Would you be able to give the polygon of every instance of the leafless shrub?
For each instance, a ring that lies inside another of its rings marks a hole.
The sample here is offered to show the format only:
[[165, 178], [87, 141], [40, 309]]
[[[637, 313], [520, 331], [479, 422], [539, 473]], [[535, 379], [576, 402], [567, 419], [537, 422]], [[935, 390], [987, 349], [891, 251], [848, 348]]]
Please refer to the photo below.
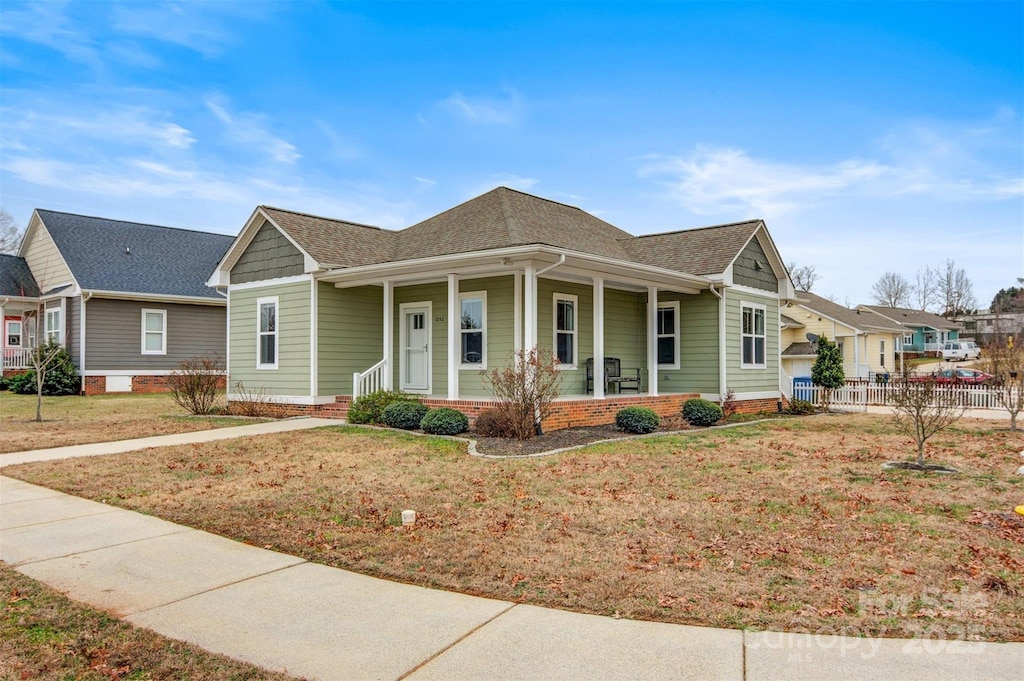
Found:
[[237, 397], [229, 403], [229, 413], [241, 416], [259, 418], [266, 418], [274, 416], [277, 410], [267, 394], [265, 388], [248, 388], [240, 381], [235, 383], [234, 395]]
[[737, 407], [734, 390], [728, 387], [721, 405], [724, 417], [727, 418], [736, 413]]
[[220, 383], [225, 368], [218, 355], [212, 354], [183, 359], [168, 377], [168, 384], [172, 398], [180, 406], [194, 415], [210, 414], [222, 392]]
[[522, 440], [529, 439], [541, 432], [541, 423], [551, 412], [553, 400], [560, 394], [562, 375], [558, 368], [558, 360], [551, 352], [535, 348], [528, 351], [524, 350], [514, 353], [508, 366], [494, 369], [485, 376], [485, 382], [496, 401], [494, 408], [503, 420], [509, 424], [513, 437]]
[[917, 465], [921, 467], [925, 466], [923, 453], [925, 443], [929, 438], [953, 424], [962, 417], [967, 408], [965, 402], [954, 388], [940, 385], [932, 376], [914, 378], [905, 373], [892, 384], [891, 403], [894, 410], [893, 418], [897, 429], [915, 440], [917, 448]]
[[474, 426], [477, 434], [483, 437], [497, 437], [508, 438], [514, 436], [512, 425], [505, 417], [505, 415], [494, 408], [482, 411], [476, 419]]
[[985, 348], [985, 356], [981, 365], [984, 370], [995, 377], [990, 386], [1001, 406], [1009, 412], [1011, 430], [1017, 430], [1017, 417], [1024, 408], [1024, 347], [1015, 344], [1012, 336], [996, 340]]

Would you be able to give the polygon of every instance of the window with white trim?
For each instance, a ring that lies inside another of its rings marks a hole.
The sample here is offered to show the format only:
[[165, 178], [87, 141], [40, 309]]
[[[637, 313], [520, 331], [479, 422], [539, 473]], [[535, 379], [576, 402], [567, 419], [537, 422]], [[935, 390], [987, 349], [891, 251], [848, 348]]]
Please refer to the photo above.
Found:
[[279, 301], [278, 297], [257, 299], [257, 369], [278, 369], [279, 334], [278, 319]]
[[461, 368], [470, 369], [486, 369], [486, 291], [480, 292], [465, 293], [460, 295], [460, 342], [461, 346], [460, 359]]
[[22, 347], [22, 322], [19, 320], [7, 320], [5, 332], [7, 347], [18, 348]]
[[60, 307], [55, 307], [46, 309], [45, 314], [45, 338], [47, 342], [61, 343], [61, 311]]
[[879, 342], [880, 344], [880, 364], [884, 369], [885, 365], [885, 340], [881, 338]]
[[577, 323], [578, 303], [578, 297], [573, 295], [555, 293], [554, 298], [554, 337], [553, 342], [559, 366], [563, 368], [575, 368], [577, 363], [578, 345]]
[[903, 346], [913, 346], [914, 342], [915, 334], [912, 332], [905, 332], [903, 336]]
[[762, 305], [750, 303], [741, 303], [741, 368], [766, 368], [766, 339], [765, 330], [766, 308]]
[[679, 369], [679, 301], [658, 304], [657, 319], [657, 359], [659, 368], [668, 369]]
[[166, 319], [166, 310], [142, 309], [142, 325], [141, 354], [148, 355], [166, 355], [167, 330]]

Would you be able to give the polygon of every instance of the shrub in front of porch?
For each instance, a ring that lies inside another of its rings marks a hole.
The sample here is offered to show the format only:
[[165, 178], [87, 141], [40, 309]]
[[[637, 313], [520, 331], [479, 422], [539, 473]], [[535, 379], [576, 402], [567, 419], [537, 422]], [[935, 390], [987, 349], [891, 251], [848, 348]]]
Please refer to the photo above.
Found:
[[390, 404], [400, 401], [419, 401], [414, 395], [400, 391], [379, 390], [357, 398], [351, 405], [347, 413], [347, 420], [354, 424], [384, 424], [383, 411]]
[[399, 400], [389, 404], [382, 410], [382, 419], [387, 426], [400, 429], [411, 430], [419, 428], [422, 420], [429, 410], [427, 406], [417, 401], [407, 400]]
[[553, 401], [559, 395], [563, 376], [559, 368], [559, 360], [550, 351], [535, 348], [528, 351], [522, 350], [514, 353], [508, 366], [494, 369], [485, 376], [485, 383], [495, 399], [495, 408], [507, 423], [516, 439], [525, 440], [541, 433], [541, 423], [551, 414]]
[[466, 415], [454, 409], [444, 407], [430, 410], [421, 418], [420, 426], [424, 432], [437, 435], [457, 435], [469, 430], [469, 422]]
[[478, 435], [482, 437], [489, 437], [510, 438], [514, 436], [514, 431], [510, 422], [502, 412], [492, 408], [484, 410], [477, 416], [474, 427]]
[[682, 415], [690, 425], [701, 427], [705, 427], [713, 425], [723, 418], [723, 410], [716, 404], [708, 400], [700, 398], [695, 398], [686, 401], [682, 408]]
[[633, 407], [626, 407], [618, 411], [615, 418], [615, 424], [618, 429], [629, 433], [640, 434], [646, 434], [655, 431], [660, 423], [660, 419], [656, 413], [652, 409], [645, 407], [635, 406]]

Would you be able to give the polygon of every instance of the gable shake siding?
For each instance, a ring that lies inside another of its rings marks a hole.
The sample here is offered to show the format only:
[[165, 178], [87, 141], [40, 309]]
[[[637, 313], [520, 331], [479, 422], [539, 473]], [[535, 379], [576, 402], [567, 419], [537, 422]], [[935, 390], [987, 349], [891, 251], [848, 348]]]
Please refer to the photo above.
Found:
[[304, 273], [304, 258], [301, 252], [269, 222], [265, 221], [231, 271], [231, 283], [236, 284], [299, 275]]
[[[230, 345], [229, 392], [236, 392], [236, 385], [240, 380], [248, 390], [264, 389], [267, 395], [310, 396], [310, 316], [311, 312], [310, 281], [301, 281], [289, 284], [230, 291]], [[258, 370], [256, 349], [257, 299], [275, 296], [279, 298], [278, 313], [278, 368], [274, 370]]]
[[733, 265], [733, 279], [736, 284], [773, 292], [778, 292], [778, 279], [769, 266], [768, 258], [757, 239], [753, 238], [741, 252]]

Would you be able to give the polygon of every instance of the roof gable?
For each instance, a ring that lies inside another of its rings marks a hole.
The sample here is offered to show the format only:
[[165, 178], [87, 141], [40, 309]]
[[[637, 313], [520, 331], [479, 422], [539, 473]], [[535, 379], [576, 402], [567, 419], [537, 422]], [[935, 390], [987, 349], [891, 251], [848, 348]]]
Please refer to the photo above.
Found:
[[206, 287], [204, 282], [232, 241], [232, 236], [71, 214], [37, 209], [38, 215], [81, 289], [150, 295], [217, 298], [218, 294]]

